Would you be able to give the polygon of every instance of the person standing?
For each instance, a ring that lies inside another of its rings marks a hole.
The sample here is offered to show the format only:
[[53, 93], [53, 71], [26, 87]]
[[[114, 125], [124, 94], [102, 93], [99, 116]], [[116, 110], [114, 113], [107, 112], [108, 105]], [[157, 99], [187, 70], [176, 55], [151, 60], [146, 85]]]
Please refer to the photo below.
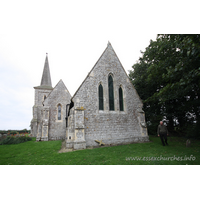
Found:
[[[167, 128], [163, 123], [163, 121], [160, 121], [160, 124], [158, 125], [157, 132], [158, 136], [160, 136], [162, 144], [163, 144], [164, 147], [166, 145], [164, 144], [168, 145], [167, 140], [168, 131]], [[164, 142], [165, 139], [165, 144]]]

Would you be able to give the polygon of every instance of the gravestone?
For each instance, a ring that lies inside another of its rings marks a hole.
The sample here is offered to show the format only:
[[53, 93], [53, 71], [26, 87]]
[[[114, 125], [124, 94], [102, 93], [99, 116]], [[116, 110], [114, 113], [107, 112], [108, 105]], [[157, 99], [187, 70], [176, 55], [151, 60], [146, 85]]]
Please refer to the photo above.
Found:
[[186, 142], [186, 147], [190, 147], [191, 145], [191, 141], [188, 139]]

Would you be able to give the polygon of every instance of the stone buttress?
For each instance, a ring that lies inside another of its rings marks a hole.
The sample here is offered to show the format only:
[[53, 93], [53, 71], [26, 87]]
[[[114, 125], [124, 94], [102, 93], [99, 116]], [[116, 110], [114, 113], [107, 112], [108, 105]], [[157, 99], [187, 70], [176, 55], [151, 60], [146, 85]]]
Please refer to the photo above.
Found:
[[[85, 142], [87, 147], [100, 145], [96, 141], [101, 141], [107, 145], [111, 145], [124, 144], [138, 142], [145, 142], [149, 141], [146, 125], [144, 112], [142, 109], [143, 103], [125, 71], [115, 52], [110, 43], [108, 43], [107, 47], [101, 56], [73, 96], [71, 100], [74, 106], [70, 109], [68, 119], [68, 125], [66, 135], [66, 148], [85, 148]], [[110, 101], [111, 96], [113, 97], [112, 108]], [[76, 142], [79, 142], [79, 146], [75, 147]], [[109, 91], [112, 84], [112, 93]], [[81, 146], [81, 139], [83, 142], [84, 146]], [[99, 91], [101, 87], [101, 99]], [[108, 81], [112, 78], [112, 82]], [[84, 109], [81, 112], [80, 108]]]
[[70, 115], [68, 118], [68, 122], [69, 126], [67, 127], [66, 136], [66, 148], [72, 148], [76, 150], [79, 149], [85, 149], [86, 147], [85, 133], [84, 116], [84, 109], [81, 105], [77, 103], [70, 111]]
[[99, 141], [107, 145], [114, 145], [138, 142], [145, 142], [149, 141], [144, 111], [142, 110], [143, 104], [136, 90], [130, 80], [114, 50], [111, 44], [109, 42], [106, 48], [94, 66], [88, 74], [80, 86], [72, 97], [61, 79], [53, 89], [51, 82], [50, 70], [47, 55], [46, 58], [40, 86], [34, 87], [35, 91], [35, 102], [33, 108], [33, 118], [31, 122], [31, 134], [39, 141], [58, 140], [65, 139], [66, 143], [66, 148], [71, 149], [84, 149], [87, 147], [92, 147], [100, 145], [95, 141]]

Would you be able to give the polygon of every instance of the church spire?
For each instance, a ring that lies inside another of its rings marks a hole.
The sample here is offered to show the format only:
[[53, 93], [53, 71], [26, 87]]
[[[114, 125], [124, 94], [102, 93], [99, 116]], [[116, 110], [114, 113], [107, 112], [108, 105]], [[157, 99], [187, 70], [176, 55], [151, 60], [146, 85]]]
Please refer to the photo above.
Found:
[[53, 89], [52, 86], [50, 72], [49, 64], [48, 59], [48, 55], [46, 52], [46, 56], [43, 72], [40, 86], [35, 87], [33, 88], [44, 89]]
[[52, 87], [51, 79], [49, 66], [48, 59], [48, 54], [46, 54], [46, 58], [44, 67], [43, 72], [42, 78], [40, 86], [48, 86]]

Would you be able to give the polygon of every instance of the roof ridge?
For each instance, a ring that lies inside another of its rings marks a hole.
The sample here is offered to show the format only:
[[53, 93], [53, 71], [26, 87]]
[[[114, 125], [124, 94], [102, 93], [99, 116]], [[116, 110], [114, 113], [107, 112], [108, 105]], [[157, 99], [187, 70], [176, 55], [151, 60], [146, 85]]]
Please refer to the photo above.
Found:
[[59, 84], [60, 83], [62, 83], [67, 90], [68, 94], [69, 93], [71, 99], [71, 95], [69, 91], [66, 86], [62, 80], [61, 78], [56, 85], [48, 95], [47, 97], [43, 102], [43, 104], [46, 100], [54, 90]]
[[106, 48], [103, 52], [100, 57], [95, 64], [86, 77], [79, 87], [76, 91], [71, 99], [73, 99], [83, 84], [89, 76], [89, 75], [95, 67], [106, 51], [109, 47], [111, 47], [116, 57], [119, 61], [119, 62], [127, 77], [132, 86], [136, 92], [136, 93], [138, 96], [141, 102], [142, 102], [141, 98], [140, 97], [137, 92], [137, 91], [134, 86], [130, 80], [130, 79], [122, 64], [115, 51], [110, 42], [108, 41], [107, 47]]

